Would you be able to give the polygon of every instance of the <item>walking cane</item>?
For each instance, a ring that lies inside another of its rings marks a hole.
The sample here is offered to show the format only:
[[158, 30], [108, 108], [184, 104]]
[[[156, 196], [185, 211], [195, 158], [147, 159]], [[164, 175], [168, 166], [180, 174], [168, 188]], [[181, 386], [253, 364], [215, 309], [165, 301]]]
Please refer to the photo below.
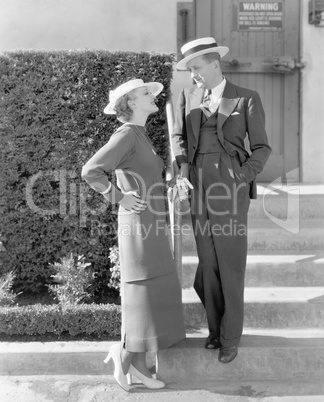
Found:
[[[181, 225], [182, 221], [181, 212], [181, 202], [177, 194], [173, 202], [168, 198], [169, 215], [171, 240], [174, 259], [181, 287], [182, 287], [182, 242]], [[173, 110], [172, 101], [168, 100], [166, 104], [166, 111], [168, 127], [169, 151], [167, 167], [166, 174], [166, 179], [169, 180], [177, 174], [178, 174], [179, 170], [173, 154], [171, 138], [174, 122], [174, 114]]]

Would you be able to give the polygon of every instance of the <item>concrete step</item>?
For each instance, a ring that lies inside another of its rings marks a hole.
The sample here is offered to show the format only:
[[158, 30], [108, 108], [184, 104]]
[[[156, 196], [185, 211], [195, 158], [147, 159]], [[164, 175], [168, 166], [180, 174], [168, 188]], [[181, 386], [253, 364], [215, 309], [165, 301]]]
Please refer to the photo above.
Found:
[[[193, 334], [187, 334], [187, 339], [168, 350], [172, 358], [167, 357], [163, 352], [158, 352], [158, 375], [162, 375], [167, 384], [167, 389], [163, 390], [162, 399], [158, 399], [159, 393], [147, 400], [159, 400], [164, 401], [163, 397], [174, 396], [174, 401], [190, 401], [190, 390], [210, 390], [212, 399], [217, 395], [217, 401], [227, 401], [226, 396], [243, 396], [242, 402], [247, 402], [246, 397], [257, 398], [273, 395], [291, 396], [284, 402], [306, 402], [322, 401], [317, 397], [324, 394], [324, 383], [321, 376], [324, 367], [322, 354], [324, 334], [323, 329], [291, 330], [245, 328], [237, 357], [230, 365], [223, 365], [217, 361], [217, 351], [206, 351], [203, 346], [207, 331], [203, 329]], [[114, 342], [98, 342], [0, 343], [0, 401], [9, 402], [42, 401], [46, 394], [51, 399], [66, 401], [73, 393], [65, 380], [77, 380], [75, 387], [78, 391], [72, 400], [89, 400], [95, 397], [103, 401], [114, 396], [118, 400], [124, 400], [125, 395], [116, 384], [112, 376], [113, 364], [103, 365], [102, 361]], [[146, 396], [150, 391], [144, 388], [142, 384], [136, 384], [131, 393], [127, 395], [127, 400], [131, 400], [133, 394], [138, 399], [138, 392], [144, 392]], [[100, 387], [92, 396], [81, 398], [79, 391], [86, 389], [93, 390], [95, 385]], [[153, 373], [155, 369], [155, 353], [150, 352], [146, 362]], [[286, 367], [290, 379], [285, 375], [276, 380], [272, 380], [277, 368], [282, 373]], [[314, 399], [293, 399], [294, 395], [312, 395]], [[36, 399], [29, 399], [28, 389], [34, 389]], [[171, 365], [171, 375], [165, 375], [166, 363]], [[194, 363], [194, 367], [188, 367], [188, 356]], [[168, 392], [172, 389], [177, 391], [176, 396]], [[312, 378], [314, 365], [318, 370]], [[14, 381], [10, 387], [6, 380]], [[187, 390], [186, 394], [182, 396], [181, 390]], [[121, 392], [115, 396], [115, 388]], [[88, 384], [88, 380], [93, 380], [93, 384]], [[261, 374], [253, 377], [254, 372]], [[242, 400], [234, 398], [228, 401]], [[233, 376], [228, 372], [233, 369]], [[178, 400], [179, 394], [184, 398]], [[271, 398], [269, 402], [278, 401]], [[47, 394], [47, 388], [52, 391]], [[55, 399], [54, 390], [57, 394]]]
[[213, 379], [212, 381], [198, 380], [189, 377], [180, 382], [175, 378], [167, 384], [165, 389], [157, 390], [148, 389], [142, 384], [136, 384], [128, 394], [121, 389], [111, 375], [94, 376], [80, 375], [76, 376], [68, 375], [39, 375], [37, 376], [6, 376], [1, 378], [0, 398], [1, 402], [43, 402], [47, 401], [64, 402], [70, 402], [74, 401], [81, 402], [120, 402], [124, 401], [131, 402], [195, 402], [199, 401], [212, 402], [323, 402], [324, 386], [323, 381], [261, 381], [257, 382], [249, 381], [220, 381]]
[[[257, 186], [258, 198], [251, 200], [249, 211], [249, 219], [266, 219], [272, 216], [286, 221], [287, 216], [297, 216], [301, 219], [310, 220], [324, 219], [324, 184], [304, 185], [305, 184], [291, 185], [284, 188], [267, 184], [259, 183]], [[183, 201], [181, 209], [184, 213], [189, 212], [190, 209], [189, 202]]]
[[[324, 252], [320, 251], [311, 254], [298, 253], [294, 254], [284, 253], [279, 254], [275, 253], [271, 254], [249, 254], [247, 257], [247, 264], [245, 284], [249, 287], [265, 287], [284, 286], [288, 287], [299, 286], [303, 287], [308, 286], [324, 286]], [[193, 286], [195, 274], [198, 264], [198, 256], [194, 254], [192, 255], [184, 255], [182, 258], [182, 288], [186, 289]]]
[[[147, 390], [142, 384], [135, 384], [129, 394], [121, 390], [113, 380], [113, 364], [103, 365], [102, 361], [114, 342], [56, 342], [0, 343], [0, 400], [4, 402], [27, 402], [49, 400], [66, 401], [71, 399], [76, 401], [95, 400], [101, 401], [112, 400], [121, 400], [138, 401], [140, 391], [140, 399], [144, 401], [177, 401], [195, 402], [203, 397], [207, 401], [245, 402], [262, 398], [262, 402], [319, 402], [323, 400], [324, 390], [323, 373], [323, 330], [317, 328], [306, 330], [283, 330], [246, 328], [240, 345], [238, 357], [229, 365], [223, 365], [217, 361], [217, 351], [206, 351], [203, 347], [207, 331], [203, 329], [195, 334], [188, 334], [187, 339], [165, 352], [170, 353], [170, 359], [163, 351], [159, 352], [158, 373], [167, 382], [167, 387], [160, 392]], [[155, 369], [155, 353], [150, 352], [146, 362], [153, 373]], [[277, 379], [273, 380], [278, 368], [279, 372]], [[315, 366], [317, 371], [313, 374]], [[256, 380], [250, 378], [261, 378]]]
[[[273, 216], [283, 220], [287, 219], [288, 213], [288, 201], [286, 198], [274, 197], [267, 197], [265, 200], [261, 197], [256, 200], [251, 200], [249, 211], [249, 219], [265, 219]], [[315, 195], [313, 196], [301, 196], [299, 200], [298, 210], [298, 214], [301, 219], [311, 220], [324, 219], [324, 195]]]
[[[113, 362], [104, 365], [103, 361], [106, 357], [109, 351], [111, 346], [120, 340], [114, 342], [105, 341], [99, 342], [75, 341], [63, 342], [45, 342], [47, 343], [35, 342], [22, 343], [16, 342], [4, 342], [0, 343], [0, 376], [8, 375], [12, 376], [37, 375], [112, 375], [114, 370]], [[152, 372], [156, 372], [156, 353], [152, 352], [148, 352], [146, 357], [148, 366]]]
[[[309, 327], [324, 328], [324, 287], [277, 287], [271, 288], [265, 287], [261, 288], [249, 287], [245, 287], [245, 305], [244, 322], [246, 327], [261, 328], [307, 328]], [[203, 328], [207, 326], [205, 311], [194, 289], [183, 289], [182, 294], [185, 326], [189, 329], [196, 329]]]
[[[293, 254], [298, 251], [307, 254], [312, 251], [324, 251], [324, 220], [301, 220], [297, 223], [289, 228], [282, 227], [268, 219], [249, 220], [247, 231], [248, 237], [248, 248], [249, 252], [260, 253], [289, 251]], [[182, 230], [181, 230], [183, 250], [183, 255], [196, 253], [196, 246], [191, 221], [185, 217], [182, 221]], [[216, 234], [224, 233], [226, 236], [235, 235], [239, 236], [246, 231], [238, 225], [236, 219], [227, 225], [222, 228], [217, 227]], [[297, 232], [291, 232], [291, 230], [297, 230]], [[204, 230], [204, 227], [199, 230]]]
[[284, 331], [267, 329], [264, 333], [260, 332], [254, 333], [252, 329], [243, 335], [240, 343], [238, 356], [229, 365], [218, 362], [218, 351], [204, 349], [205, 334], [197, 334], [188, 336], [186, 340], [180, 342], [169, 349], [158, 352], [158, 366], [157, 377], [167, 382], [176, 378], [179, 381], [189, 378], [206, 381], [213, 380], [228, 382], [251, 381], [294, 381], [298, 382], [309, 381], [319, 381], [323, 384], [324, 372], [324, 330], [314, 332], [295, 329], [288, 334]]
[[[244, 327], [243, 332], [243, 338], [246, 337], [252, 338], [253, 336], [255, 340], [281, 338], [286, 339], [288, 343], [290, 339], [295, 339], [297, 334], [299, 339], [324, 339], [324, 328], [316, 328], [312, 327], [306, 328], [268, 328], [266, 327], [262, 328]], [[188, 329], [186, 332], [186, 338], [201, 338], [206, 339], [209, 333], [207, 326], [197, 329]], [[267, 345], [270, 347], [272, 344]]]
[[[300, 220], [298, 224], [295, 228], [298, 232], [292, 232], [284, 227], [280, 227], [274, 222], [267, 219], [261, 220], [251, 220], [248, 226], [248, 246], [250, 251], [267, 250], [295, 250], [299, 251], [318, 250], [324, 250], [324, 220], [311, 221], [309, 220]], [[291, 230], [295, 229], [291, 227]]]
[[316, 185], [290, 185], [283, 188], [266, 184], [258, 184], [258, 196], [257, 200], [251, 200], [249, 211], [249, 218], [262, 219], [269, 217], [269, 215], [282, 219], [286, 219], [289, 214], [297, 212], [301, 219], [324, 219], [324, 185], [320, 184]]

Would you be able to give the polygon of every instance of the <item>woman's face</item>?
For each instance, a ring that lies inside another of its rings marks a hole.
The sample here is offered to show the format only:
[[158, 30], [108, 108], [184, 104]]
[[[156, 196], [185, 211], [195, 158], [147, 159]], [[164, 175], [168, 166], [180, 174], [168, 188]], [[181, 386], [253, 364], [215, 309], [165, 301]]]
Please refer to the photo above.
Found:
[[151, 93], [148, 87], [142, 87], [135, 89], [131, 92], [130, 97], [129, 103], [134, 112], [135, 111], [138, 110], [138, 111], [150, 114], [155, 112], [159, 110], [155, 102], [156, 97]]

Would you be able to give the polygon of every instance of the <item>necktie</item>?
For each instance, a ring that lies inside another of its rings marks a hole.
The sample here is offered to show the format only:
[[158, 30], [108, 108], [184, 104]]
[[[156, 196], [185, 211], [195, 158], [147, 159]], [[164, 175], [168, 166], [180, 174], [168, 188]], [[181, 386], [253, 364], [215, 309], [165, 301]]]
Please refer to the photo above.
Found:
[[209, 108], [211, 101], [211, 90], [208, 90], [208, 92], [203, 99], [202, 104], [201, 102], [200, 108], [206, 117], [209, 118], [212, 114], [212, 113]]
[[203, 100], [203, 103], [202, 104], [204, 108], [208, 111], [210, 111], [209, 107], [211, 100], [211, 90], [209, 89], [207, 94], [205, 96]]

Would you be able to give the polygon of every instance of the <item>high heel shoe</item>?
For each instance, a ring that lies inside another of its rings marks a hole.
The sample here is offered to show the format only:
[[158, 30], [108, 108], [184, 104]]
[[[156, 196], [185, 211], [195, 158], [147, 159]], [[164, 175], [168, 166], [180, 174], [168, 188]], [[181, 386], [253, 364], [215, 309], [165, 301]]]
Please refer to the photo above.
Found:
[[123, 372], [121, 359], [120, 354], [120, 346], [121, 345], [117, 344], [111, 347], [109, 352], [105, 360], [104, 359], [104, 363], [107, 363], [112, 359], [114, 363], [114, 377], [119, 386], [128, 392], [130, 389], [129, 385], [128, 385], [126, 376]]
[[127, 380], [129, 385], [133, 384], [132, 383], [132, 375], [141, 381], [147, 388], [152, 389], [160, 389], [165, 387], [165, 383], [159, 380], [147, 377], [144, 375], [131, 364], [127, 375]]

